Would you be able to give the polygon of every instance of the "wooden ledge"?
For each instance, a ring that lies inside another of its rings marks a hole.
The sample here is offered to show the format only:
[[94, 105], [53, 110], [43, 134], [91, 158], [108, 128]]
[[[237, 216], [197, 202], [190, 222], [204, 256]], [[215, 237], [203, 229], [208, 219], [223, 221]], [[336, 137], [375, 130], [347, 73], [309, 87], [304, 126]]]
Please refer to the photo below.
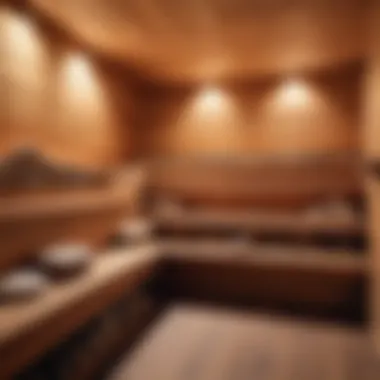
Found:
[[103, 210], [110, 210], [129, 205], [131, 201], [132, 195], [127, 187], [122, 191], [119, 189], [114, 191], [113, 189], [68, 191], [64, 193], [37, 195], [25, 197], [4, 197], [0, 198], [0, 222], [4, 221], [9, 222], [14, 221], [14, 222], [33, 219], [41, 219], [70, 216], [74, 214], [79, 214], [95, 212]]
[[354, 254], [337, 250], [320, 250], [296, 247], [292, 248], [248, 246], [238, 243], [227, 244], [214, 242], [197, 244], [189, 241], [166, 244], [161, 246], [165, 259], [161, 280], [163, 288], [171, 292], [170, 295], [175, 297], [243, 305], [260, 305], [266, 307], [282, 308], [320, 315], [350, 318], [362, 318], [365, 305], [365, 292], [369, 278], [369, 260], [364, 253], [358, 252]]
[[269, 245], [259, 245], [244, 243], [223, 241], [222, 239], [207, 239], [197, 242], [193, 240], [179, 239], [169, 239], [158, 243], [159, 248], [165, 258], [169, 262], [185, 263], [187, 262], [208, 263], [217, 263], [223, 265], [234, 265], [260, 268], [277, 269], [288, 269], [300, 271], [310, 271], [318, 273], [328, 273], [336, 275], [367, 276], [369, 268], [368, 256], [361, 252], [349, 252], [342, 250], [326, 250], [309, 247], [293, 247], [289, 246], [285, 247]]
[[354, 219], [318, 217], [318, 218], [309, 217], [297, 214], [291, 215], [270, 215], [256, 214], [252, 212], [221, 212], [199, 211], [186, 211], [173, 215], [157, 215], [154, 219], [158, 229], [173, 232], [212, 231], [223, 230], [227, 231], [236, 230], [257, 233], [269, 233], [278, 232], [298, 235], [311, 234], [342, 235], [362, 235], [365, 231], [365, 223], [360, 218]]
[[116, 250], [105, 252], [97, 257], [89, 270], [82, 275], [62, 283], [55, 284], [43, 295], [31, 301], [16, 304], [0, 305], [0, 354], [1, 360], [0, 377], [6, 379], [75, 330], [122, 295], [133, 291], [146, 280], [150, 277], [154, 270], [158, 260], [157, 250], [153, 247], [144, 247], [140, 248]]
[[[266, 276], [257, 278], [252, 275], [252, 269], [282, 269], [288, 271], [307, 274], [311, 272], [315, 275], [312, 280], [321, 275], [325, 278], [343, 279], [342, 284], [334, 288], [336, 282], [321, 283], [313, 289], [317, 294], [312, 293], [311, 298], [318, 301], [327, 299], [331, 304], [349, 299], [352, 280], [354, 284], [368, 275], [368, 258], [360, 253], [354, 254], [297, 248], [263, 248], [218, 240], [209, 240], [198, 243], [182, 239], [168, 241], [160, 241], [148, 246], [107, 251], [96, 257], [94, 263], [88, 271], [77, 277], [62, 283], [55, 284], [43, 295], [32, 301], [0, 306], [0, 378], [7, 379], [59, 342], [117, 299], [126, 293], [134, 291], [154, 274], [162, 260], [174, 268], [168, 278], [169, 284], [178, 288], [182, 287], [207, 291], [209, 285], [219, 294], [219, 283], [215, 279], [223, 266], [222, 277], [229, 273], [225, 284], [232, 285], [238, 295], [247, 295], [248, 299], [253, 295], [266, 296], [266, 290], [270, 290], [269, 296], [287, 299], [293, 297], [294, 291], [301, 302], [309, 301], [298, 287], [286, 289], [282, 295], [282, 289], [274, 291], [273, 286], [264, 281], [273, 282]], [[188, 264], [195, 264], [195, 269], [186, 269]], [[210, 265], [218, 267], [217, 271], [207, 269]], [[245, 276], [242, 280], [243, 288], [239, 288], [241, 275]], [[204, 263], [206, 267], [205, 271], [198, 272]], [[257, 281], [265, 287], [257, 286]], [[330, 296], [331, 289], [335, 290]], [[301, 296], [296, 291], [301, 291]]]
[[0, 274], [12, 267], [32, 258], [47, 245], [65, 240], [79, 240], [95, 246], [101, 245], [116, 230], [119, 223], [129, 214], [133, 213], [138, 192], [132, 183], [124, 185], [112, 187], [102, 190], [79, 190], [60, 193], [38, 194], [26, 196], [16, 196], [0, 198], [0, 238], [2, 254], [0, 256]]

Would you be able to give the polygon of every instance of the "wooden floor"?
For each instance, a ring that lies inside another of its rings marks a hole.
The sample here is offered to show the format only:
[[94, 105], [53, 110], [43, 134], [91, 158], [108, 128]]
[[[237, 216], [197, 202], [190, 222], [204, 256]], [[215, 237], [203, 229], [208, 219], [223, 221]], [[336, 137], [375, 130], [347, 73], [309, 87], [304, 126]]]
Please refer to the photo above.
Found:
[[178, 304], [167, 308], [145, 334], [129, 354], [125, 354], [110, 373], [106, 380], [288, 380], [380, 380], [380, 358], [377, 360], [371, 346], [370, 340], [363, 328], [342, 326], [329, 323], [309, 321], [249, 312], [244, 312], [212, 307]]

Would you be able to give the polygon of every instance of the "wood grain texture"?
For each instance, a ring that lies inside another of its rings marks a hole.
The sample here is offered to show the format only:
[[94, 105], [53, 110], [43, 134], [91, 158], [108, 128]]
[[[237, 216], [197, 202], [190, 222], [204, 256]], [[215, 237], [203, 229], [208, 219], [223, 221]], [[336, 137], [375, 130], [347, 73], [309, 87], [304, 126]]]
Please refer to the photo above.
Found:
[[186, 205], [227, 208], [231, 206], [242, 206], [254, 209], [271, 208], [277, 212], [281, 209], [309, 207], [313, 204], [318, 204], [327, 200], [355, 197], [360, 198], [363, 192], [362, 175], [360, 160], [357, 155], [314, 155], [310, 154], [282, 157], [281, 154], [264, 157], [257, 156], [244, 158], [238, 154], [234, 157], [208, 159], [199, 155], [186, 158], [173, 158], [151, 161], [147, 167], [149, 171], [149, 182], [155, 198], [159, 203], [161, 199], [177, 202], [186, 209]]
[[0, 9], [0, 22], [2, 26], [0, 34], [1, 55], [0, 62], [2, 77], [0, 83], [0, 155], [3, 156], [18, 148], [36, 148], [49, 158], [55, 159], [67, 164], [74, 164], [95, 168], [102, 168], [121, 164], [131, 153], [132, 148], [130, 131], [133, 115], [132, 82], [126, 77], [121, 79], [113, 69], [82, 52], [75, 43], [41, 24], [38, 18], [29, 12], [8, 6], [2, 2]]
[[370, 208], [369, 217], [369, 235], [371, 251], [371, 258], [372, 262], [371, 269], [372, 286], [370, 290], [370, 294], [371, 300], [370, 304], [371, 322], [373, 329], [373, 336], [377, 344], [378, 351], [380, 356], [380, 300], [379, 302], [380, 294], [380, 236], [379, 232], [380, 220], [380, 184], [379, 177], [375, 176], [367, 179], [367, 188], [369, 199]]
[[122, 1], [114, 0], [100, 0], [89, 3], [84, 0], [66, 0], [63, 5], [46, 0], [30, 0], [37, 9], [46, 14], [63, 27], [77, 39], [92, 49], [126, 64], [150, 79], [163, 82], [191, 82], [282, 73], [316, 70], [363, 58], [366, 54], [365, 45], [366, 32], [365, 28], [367, 1], [359, 0], [275, 0], [245, 1], [195, 0], [187, 2], [149, 0], [143, 3], [137, 0]]
[[306, 379], [321, 380], [377, 380], [380, 373], [380, 362], [375, 356], [368, 332], [362, 329], [345, 327], [333, 324], [277, 317], [250, 312], [241, 312], [225, 309], [180, 304], [170, 307], [142, 338], [137, 346], [131, 353], [127, 353], [110, 374], [107, 380], [144, 380], [154, 378], [158, 380], [257, 380], [302, 380]]
[[360, 276], [367, 277], [369, 270], [369, 261], [365, 252], [345, 249], [332, 249], [326, 250], [310, 246], [299, 246], [290, 244], [284, 245], [280, 244], [231, 242], [226, 239], [196, 239], [171, 238], [156, 240], [156, 245], [166, 261], [175, 263], [188, 262], [213, 262], [228, 266], [233, 264], [244, 266], [285, 269], [290, 268], [300, 271], [313, 271], [321, 273], [332, 273], [336, 275]]
[[[66, 335], [75, 330], [93, 315], [107, 307], [114, 299], [156, 274], [160, 274], [157, 285], [166, 290], [166, 295], [177, 296], [191, 296], [216, 301], [246, 303], [263, 302], [270, 306], [272, 302], [278, 305], [305, 306], [312, 311], [321, 310], [325, 313], [342, 308], [346, 313], [358, 308], [366, 279], [367, 265], [365, 258], [339, 254], [328, 257], [326, 253], [304, 252], [250, 252], [242, 250], [237, 251], [235, 246], [227, 252], [228, 246], [223, 245], [224, 252], [216, 243], [201, 250], [194, 243], [191, 247], [173, 243], [154, 245], [132, 249], [124, 249], [106, 252], [98, 256], [90, 270], [77, 278], [54, 286], [43, 295], [35, 300], [22, 304], [6, 305], [0, 306], [0, 352], [5, 360], [0, 369], [0, 374], [6, 376], [17, 371], [58, 342]], [[187, 368], [191, 372], [195, 369]], [[158, 273], [158, 264], [161, 269]]]
[[22, 149], [14, 152], [0, 161], [0, 195], [6, 195], [38, 191], [64, 190], [82, 188], [100, 188], [109, 184], [111, 176], [104, 171], [93, 171], [85, 170], [71, 166], [66, 166], [48, 159], [41, 154], [38, 150], [28, 149]]
[[174, 215], [155, 215], [153, 219], [157, 230], [168, 235], [195, 234], [218, 233], [246, 233], [270, 235], [281, 234], [292, 236], [357, 236], [361, 237], [366, 233], [366, 227], [364, 222], [359, 216], [351, 218], [340, 217], [323, 216], [319, 218], [311, 218], [301, 212], [285, 213], [270, 213], [250, 211], [234, 211], [193, 210], [189, 209]]
[[[378, 36], [380, 32], [380, 6], [379, 2], [374, 2], [371, 14], [371, 21], [370, 25], [371, 31], [370, 41], [371, 51], [371, 58], [368, 65], [366, 88], [365, 128], [363, 132], [364, 150], [366, 157], [370, 160], [377, 160], [380, 156], [380, 151], [378, 142], [380, 137], [380, 114], [379, 110], [380, 98], [380, 45]], [[370, 233], [372, 261], [372, 282], [373, 286], [371, 290], [371, 308], [373, 332], [377, 345], [380, 356], [380, 233], [380, 187], [379, 176], [373, 171], [368, 173], [368, 177], [366, 179], [370, 219]]]
[[0, 198], [0, 245], [1, 249], [0, 262], [0, 274], [14, 266], [34, 258], [46, 245], [64, 241], [80, 241], [98, 247], [104, 244], [115, 232], [123, 219], [136, 213], [139, 193], [143, 182], [139, 169], [132, 170], [114, 177], [107, 186], [78, 190], [74, 189], [65, 191], [43, 191], [32, 193], [27, 192]]
[[267, 248], [253, 247], [244, 249], [240, 244], [240, 249], [232, 244], [221, 246], [215, 243], [189, 243], [178, 241], [164, 244], [161, 248], [166, 255], [160, 286], [164, 291], [173, 296], [201, 300], [209, 300], [237, 304], [270, 306], [329, 316], [343, 316], [347, 318], [362, 318], [365, 306], [368, 283], [368, 263], [365, 257], [356, 257], [341, 251], [330, 252], [287, 247]]
[[380, 100], [380, 91], [379, 87], [380, 81], [380, 43], [378, 37], [380, 30], [379, 22], [380, 16], [379, 4], [375, 0], [369, 21], [369, 28], [370, 32], [369, 41], [369, 58], [368, 62], [365, 86], [366, 89], [364, 107], [365, 113], [365, 127], [363, 130], [364, 153], [369, 158], [380, 158], [380, 151], [379, 144], [376, 143], [380, 138], [380, 113], [378, 104]]
[[154, 270], [157, 258], [155, 249], [147, 247], [138, 249], [105, 252], [97, 257], [88, 271], [78, 277], [60, 284], [53, 285], [45, 294], [34, 300], [19, 304], [0, 305], [0, 351], [2, 359], [0, 369], [1, 378], [8, 379], [23, 368], [27, 364], [53, 346], [98, 313], [114, 302], [119, 297], [133, 290], [150, 277]]
[[241, 155], [248, 156], [253, 155], [266, 156], [270, 155], [289, 156], [294, 155], [348, 153], [360, 151], [361, 102], [362, 88], [361, 81], [362, 69], [355, 65], [339, 70], [335, 70], [323, 75], [294, 75], [240, 83], [225, 84], [216, 82], [209, 85], [197, 85], [185, 87], [149, 87], [143, 92], [138, 134], [140, 150], [142, 155], [173, 157], [216, 156], [221, 155], [236, 156]]

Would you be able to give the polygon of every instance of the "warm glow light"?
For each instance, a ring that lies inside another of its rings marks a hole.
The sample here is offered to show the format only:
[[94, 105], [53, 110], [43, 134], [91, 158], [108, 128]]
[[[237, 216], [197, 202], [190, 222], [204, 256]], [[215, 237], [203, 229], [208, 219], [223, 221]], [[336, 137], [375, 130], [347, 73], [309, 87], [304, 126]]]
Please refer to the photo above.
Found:
[[200, 97], [200, 98], [202, 102], [206, 107], [213, 108], [219, 107], [222, 101], [222, 94], [221, 90], [215, 87], [208, 87], [201, 92]]
[[93, 93], [97, 91], [96, 87], [96, 77], [91, 63], [83, 54], [72, 54], [67, 56], [63, 63], [63, 70], [62, 74], [66, 93], [68, 93], [77, 100], [93, 96]]
[[188, 148], [206, 152], [212, 150], [219, 151], [223, 150], [224, 144], [233, 144], [236, 131], [236, 105], [234, 99], [229, 90], [221, 87], [209, 86], [201, 88], [194, 96], [189, 97], [184, 104], [178, 120], [178, 132], [184, 145], [188, 144]]
[[201, 91], [198, 96], [197, 101], [198, 99], [198, 104], [202, 109], [206, 111], [209, 110], [218, 110], [222, 106], [224, 97], [224, 94], [219, 88], [215, 87], [207, 87]]
[[35, 26], [31, 19], [24, 15], [15, 12], [11, 12], [13, 13], [8, 14], [2, 25], [2, 29], [5, 34], [6, 32], [6, 39], [10, 45], [16, 45], [19, 52], [23, 52], [27, 54], [34, 47], [36, 40], [36, 31]]
[[308, 104], [311, 96], [310, 89], [306, 82], [296, 78], [291, 78], [286, 81], [280, 86], [278, 94], [278, 100], [284, 105], [290, 107], [297, 107], [304, 106]]
[[81, 114], [87, 113], [91, 115], [98, 115], [100, 117], [104, 103], [104, 97], [103, 88], [98, 73], [91, 62], [85, 54], [77, 53], [68, 53], [62, 64], [61, 81], [60, 85], [62, 90], [61, 94], [63, 102], [68, 109], [76, 110]]
[[18, 82], [21, 87], [34, 86], [38, 87], [40, 85], [39, 76], [44, 74], [47, 61], [46, 51], [46, 47], [36, 24], [30, 17], [21, 13], [6, 8], [0, 10], [0, 34], [1, 56], [2, 64], [5, 72], [3, 74], [12, 80]]
[[62, 62], [61, 70], [59, 74], [59, 94], [62, 111], [65, 116], [62, 120], [64, 130], [69, 134], [71, 130], [77, 129], [87, 139], [98, 137], [100, 134], [100, 130], [105, 130], [107, 123], [106, 118], [108, 114], [107, 109], [108, 103], [104, 91], [104, 82], [101, 81], [101, 76], [94, 66], [93, 62], [84, 54], [78, 53], [68, 53]]

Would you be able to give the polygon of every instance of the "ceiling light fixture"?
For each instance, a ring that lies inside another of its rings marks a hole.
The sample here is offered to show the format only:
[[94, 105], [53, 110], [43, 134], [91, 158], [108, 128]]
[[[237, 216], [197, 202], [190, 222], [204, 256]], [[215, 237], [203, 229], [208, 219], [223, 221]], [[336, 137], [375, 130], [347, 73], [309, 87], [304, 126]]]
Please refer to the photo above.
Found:
[[287, 106], [300, 106], [305, 105], [308, 101], [310, 97], [310, 89], [307, 83], [303, 80], [299, 78], [295, 77], [291, 77], [287, 79], [280, 85], [279, 94], [281, 102]]
[[223, 99], [223, 93], [218, 87], [209, 85], [208, 84], [201, 92], [199, 96], [202, 106], [208, 109], [214, 109], [219, 108], [221, 104]]

